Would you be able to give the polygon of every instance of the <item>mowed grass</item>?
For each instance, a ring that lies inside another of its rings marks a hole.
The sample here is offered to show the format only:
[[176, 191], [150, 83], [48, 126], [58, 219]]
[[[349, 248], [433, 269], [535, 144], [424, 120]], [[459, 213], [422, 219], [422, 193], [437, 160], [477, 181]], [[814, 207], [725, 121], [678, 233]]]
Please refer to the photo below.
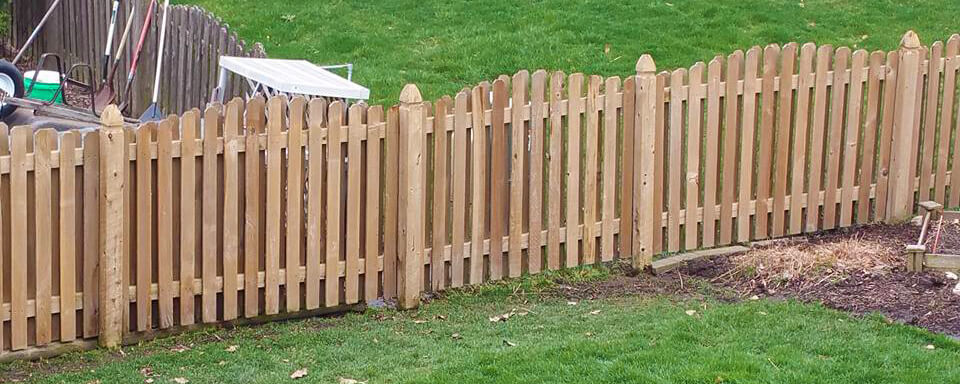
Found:
[[[370, 383], [621, 383], [625, 382], [680, 383], [941, 383], [954, 381], [960, 372], [960, 343], [913, 327], [892, 325], [877, 315], [860, 319], [816, 305], [764, 300], [725, 304], [706, 299], [628, 296], [578, 302], [574, 305], [562, 298], [533, 294], [551, 283], [549, 278], [538, 277], [455, 292], [416, 311], [370, 310], [337, 318], [318, 318], [227, 330], [198, 331], [125, 349], [125, 357], [102, 351], [72, 354], [35, 365], [21, 362], [1, 367], [5, 372], [35, 372], [29, 381], [37, 383], [135, 383], [152, 377], [155, 383], [168, 383], [180, 377], [192, 383], [287, 383], [295, 370], [306, 369], [308, 375], [296, 381], [306, 383], [337, 383], [342, 377]], [[594, 268], [562, 273], [566, 280], [604, 278], [605, 272]], [[490, 322], [489, 317], [511, 312], [518, 313], [504, 322]]]
[[383, 1], [347, 0], [174, 0], [179, 3], [202, 5], [222, 18], [248, 42], [263, 42], [269, 55], [278, 58], [303, 58], [319, 64], [355, 63], [355, 81], [372, 89], [372, 103], [393, 103], [405, 83], [416, 83], [426, 99], [434, 99], [521, 69], [542, 69], [626, 77], [635, 73], [635, 62], [642, 53], [652, 54], [660, 70], [688, 67], [697, 61], [757, 45], [812, 42], [870, 49], [894, 49], [905, 31], [915, 29], [926, 44], [960, 31], [956, 23], [960, 2], [953, 0], [904, 1], [896, 0], [763, 0], [739, 1], [693, 0], [646, 0], [624, 1], [596, 0], [542, 0], [524, 1], [502, 0], [405, 0]]

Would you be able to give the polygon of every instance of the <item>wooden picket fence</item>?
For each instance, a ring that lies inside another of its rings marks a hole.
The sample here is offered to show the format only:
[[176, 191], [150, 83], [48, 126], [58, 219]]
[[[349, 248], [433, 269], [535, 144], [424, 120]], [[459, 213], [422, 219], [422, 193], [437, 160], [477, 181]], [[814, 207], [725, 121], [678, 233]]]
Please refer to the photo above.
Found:
[[195, 325], [313, 314], [383, 298], [396, 299], [401, 308], [417, 307], [421, 293], [624, 258], [643, 268], [657, 255], [909, 217], [917, 201], [932, 199], [953, 206], [960, 204], [956, 119], [960, 35], [926, 48], [909, 32], [898, 51], [871, 53], [811, 44], [759, 47], [659, 75], [650, 56], [639, 59], [636, 75], [625, 78], [525, 71], [428, 103], [411, 84], [391, 108], [299, 99], [239, 100], [136, 127], [123, 127], [117, 109], [109, 108], [99, 131], [84, 133], [0, 129], [0, 291], [3, 359], [83, 339], [109, 346]]
[[[229, 29], [228, 25], [209, 12], [197, 6], [171, 5], [167, 26], [159, 105], [167, 113], [181, 114], [193, 108], [202, 108], [206, 106], [218, 81], [219, 56], [267, 57], [260, 43], [248, 45]], [[31, 57], [38, 58], [41, 53], [55, 53], [62, 56], [67, 67], [80, 63], [90, 64], [96, 76], [94, 83], [99, 84], [102, 73], [102, 65], [111, 13], [112, 0], [72, 0], [62, 2], [30, 51]], [[150, 27], [129, 101], [128, 114], [137, 117], [150, 105], [153, 91], [160, 28], [163, 17], [162, 6], [158, 8]], [[120, 1], [112, 53], [116, 54], [129, 12], [135, 12], [133, 25], [118, 67], [114, 89], [122, 91], [150, 0]], [[53, 0], [11, 0], [11, 43], [18, 48], [24, 43]], [[232, 79], [225, 91], [226, 98], [243, 95], [247, 88], [239, 79]]]

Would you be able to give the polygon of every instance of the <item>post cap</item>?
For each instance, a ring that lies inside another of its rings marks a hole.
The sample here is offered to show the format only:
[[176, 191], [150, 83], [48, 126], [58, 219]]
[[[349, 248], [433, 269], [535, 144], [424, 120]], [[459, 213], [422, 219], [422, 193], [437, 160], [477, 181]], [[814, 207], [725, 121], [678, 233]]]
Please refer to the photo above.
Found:
[[636, 66], [636, 73], [654, 73], [656, 70], [656, 65], [652, 57], [648, 54], [643, 54], [638, 60]]
[[418, 88], [415, 84], [406, 84], [400, 94], [399, 101], [406, 103], [414, 103], [423, 101], [421, 94]]
[[123, 125], [124, 121], [122, 114], [119, 109], [116, 105], [111, 104], [106, 107], [103, 112], [101, 116], [101, 121], [103, 126], [114, 127], [119, 127]]
[[921, 47], [919, 36], [912, 30], [908, 30], [904, 35], [901, 40], [900, 47], [908, 49], [917, 49]]

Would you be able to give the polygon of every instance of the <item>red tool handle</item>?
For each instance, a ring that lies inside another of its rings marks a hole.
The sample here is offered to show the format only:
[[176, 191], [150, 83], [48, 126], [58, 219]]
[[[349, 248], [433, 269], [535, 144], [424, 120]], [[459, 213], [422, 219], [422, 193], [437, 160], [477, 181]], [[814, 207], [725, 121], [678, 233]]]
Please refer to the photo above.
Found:
[[141, 52], [147, 36], [152, 20], [157, 0], [151, 0], [144, 23], [139, 41], [132, 60], [128, 78], [132, 78], [136, 70]]

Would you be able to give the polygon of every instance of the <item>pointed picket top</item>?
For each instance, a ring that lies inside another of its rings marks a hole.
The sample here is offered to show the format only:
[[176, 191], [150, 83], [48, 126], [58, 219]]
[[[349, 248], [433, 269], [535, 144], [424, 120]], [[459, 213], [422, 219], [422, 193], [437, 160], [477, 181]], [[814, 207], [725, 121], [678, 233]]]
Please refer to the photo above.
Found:
[[124, 121], [122, 114], [117, 106], [111, 104], [106, 107], [103, 112], [101, 116], [101, 121], [103, 126], [112, 127], [118, 127], [123, 125]]
[[636, 73], [652, 73], [656, 72], [656, 65], [652, 57], [648, 54], [643, 54], [638, 60], [636, 66]]
[[907, 49], [920, 49], [921, 45], [919, 37], [913, 30], [908, 30], [904, 35], [900, 43], [900, 48]]
[[403, 103], [414, 103], [423, 101], [421, 94], [418, 88], [415, 84], [406, 84], [400, 94], [399, 101]]

